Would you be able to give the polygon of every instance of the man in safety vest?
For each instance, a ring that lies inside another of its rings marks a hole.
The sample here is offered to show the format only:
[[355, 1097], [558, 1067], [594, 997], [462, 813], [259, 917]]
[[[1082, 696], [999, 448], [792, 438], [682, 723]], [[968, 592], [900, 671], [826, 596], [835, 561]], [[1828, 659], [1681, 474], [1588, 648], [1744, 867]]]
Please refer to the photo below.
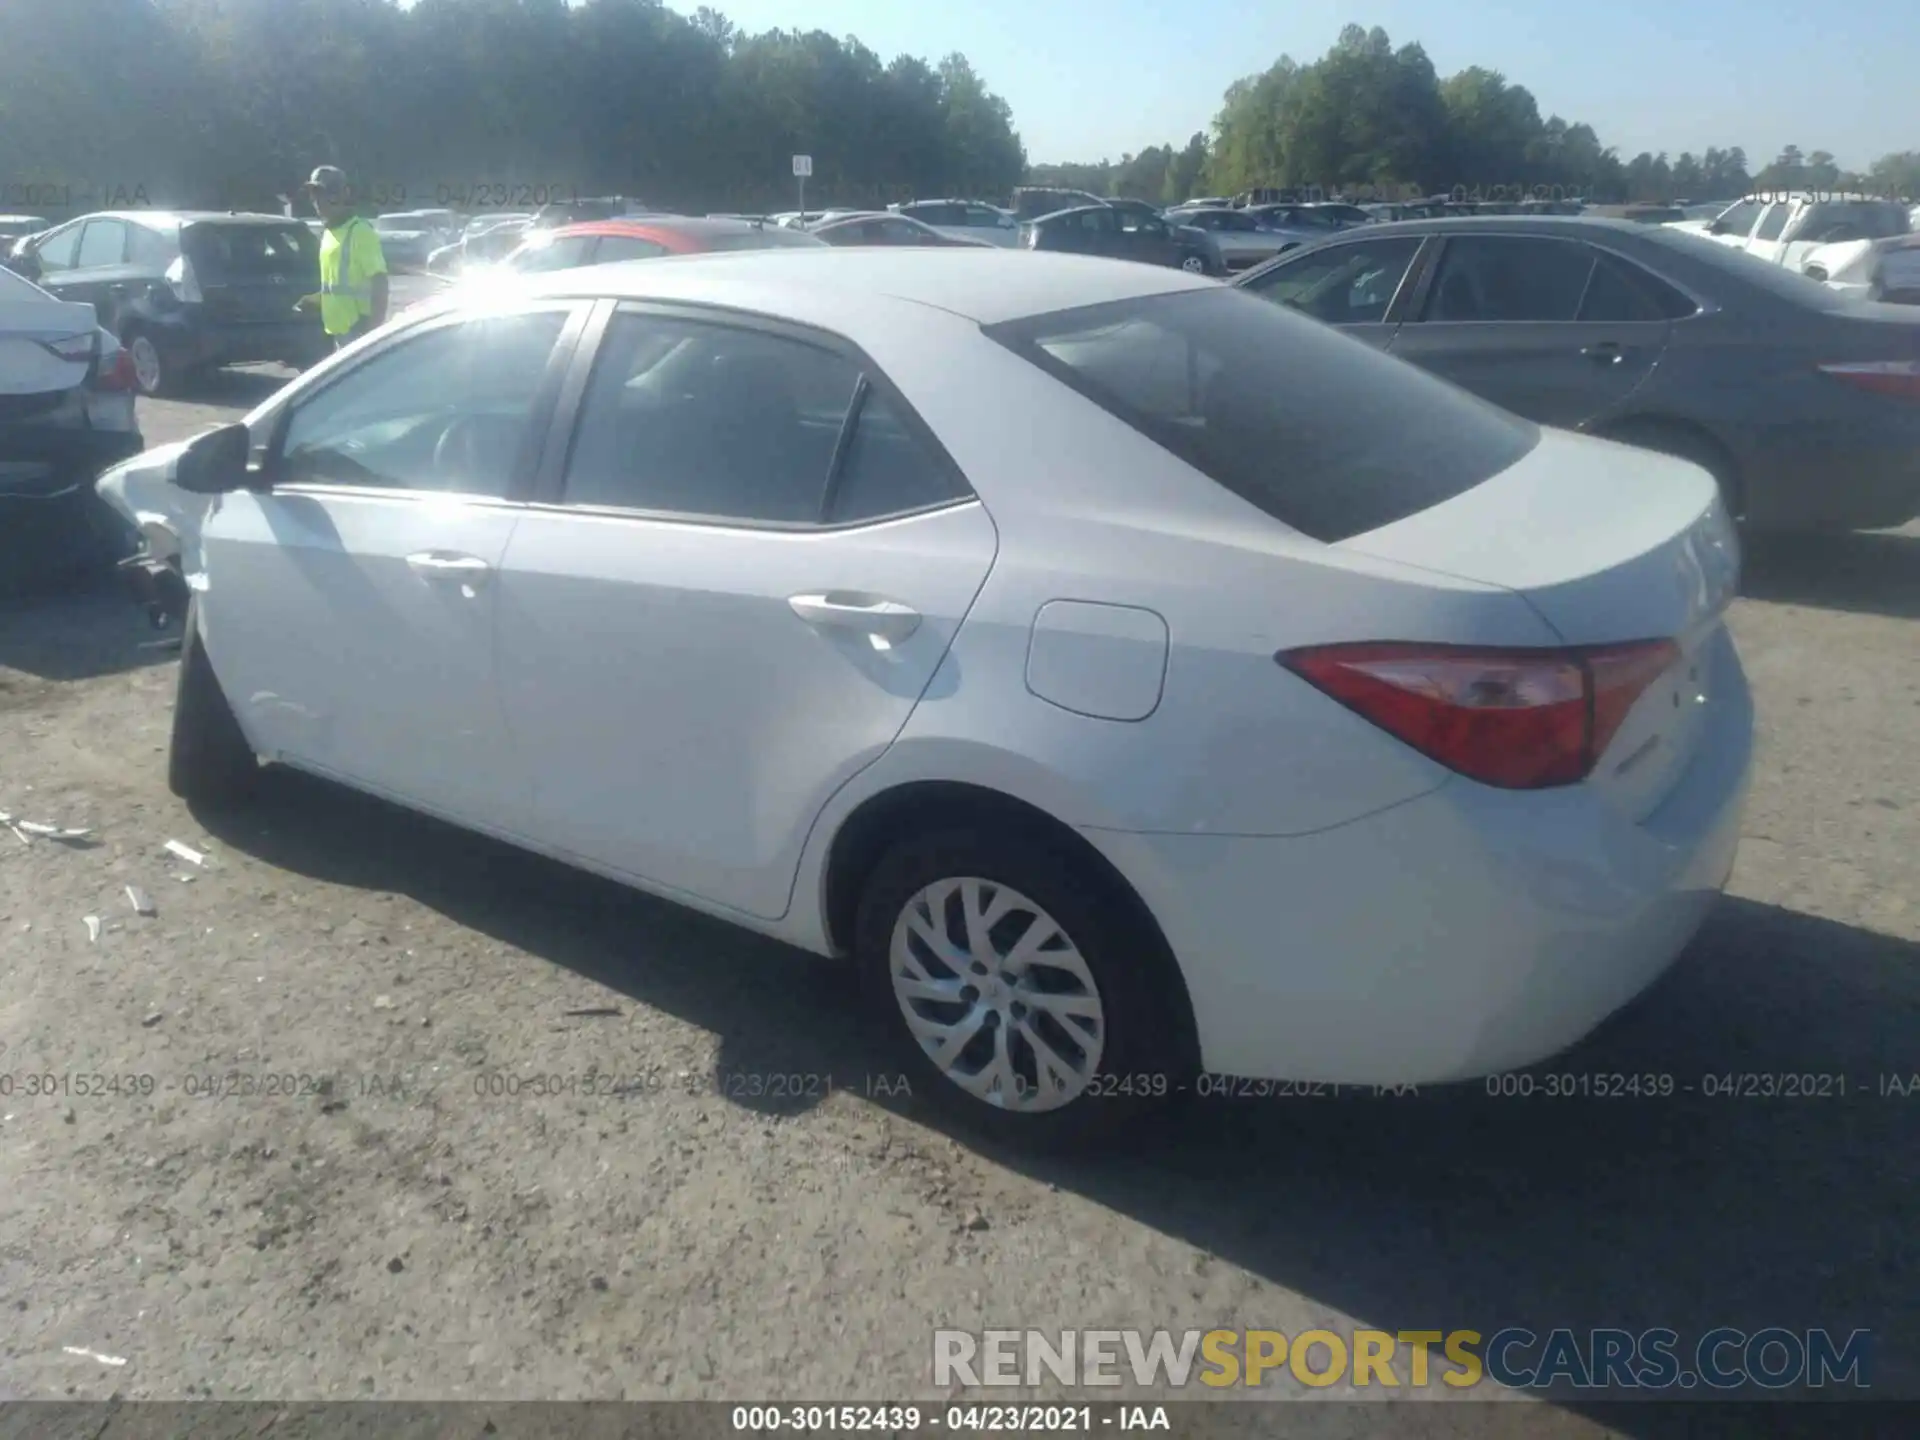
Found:
[[350, 188], [345, 173], [335, 166], [319, 166], [304, 187], [324, 223], [319, 252], [320, 291], [301, 300], [302, 307], [318, 307], [324, 329], [335, 349], [342, 348], [385, 322], [389, 299], [389, 276], [378, 236], [372, 224], [352, 210]]

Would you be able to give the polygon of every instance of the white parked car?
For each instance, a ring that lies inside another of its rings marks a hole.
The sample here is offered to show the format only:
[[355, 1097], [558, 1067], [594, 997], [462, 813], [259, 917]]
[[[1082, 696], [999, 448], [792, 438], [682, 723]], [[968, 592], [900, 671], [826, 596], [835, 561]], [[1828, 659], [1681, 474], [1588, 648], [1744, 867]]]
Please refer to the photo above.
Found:
[[1693, 936], [1732, 867], [1752, 748], [1752, 703], [1722, 614], [1736, 588], [1737, 542], [1710, 475], [1687, 462], [1527, 424], [1308, 318], [1179, 270], [1046, 253], [818, 248], [575, 270], [542, 277], [512, 303], [447, 305], [387, 324], [232, 425], [119, 468], [101, 489], [129, 512], [164, 505], [176, 516], [196, 592], [180, 665], [169, 781], [196, 801], [243, 794], [263, 759], [329, 777], [858, 965], [916, 1086], [1005, 1137], [1079, 1139], [1210, 1073], [1375, 1085], [1447, 1081], [1522, 1067], [1566, 1047], [1653, 982]]
[[12, 271], [0, 268], [0, 594], [28, 586], [102, 558], [99, 542], [124, 549], [96, 520], [107, 516], [93, 495], [93, 483], [103, 470], [140, 451], [142, 442], [135, 415], [136, 386], [132, 359], [114, 335], [99, 325], [94, 304], [60, 299]]
[[1795, 270], [1859, 298], [1920, 304], [1920, 241], [1907, 206], [1897, 201], [1860, 196], [1794, 194], [1749, 197], [1727, 206], [1712, 220], [1675, 222], [1675, 228], [1692, 229], [1767, 262]]

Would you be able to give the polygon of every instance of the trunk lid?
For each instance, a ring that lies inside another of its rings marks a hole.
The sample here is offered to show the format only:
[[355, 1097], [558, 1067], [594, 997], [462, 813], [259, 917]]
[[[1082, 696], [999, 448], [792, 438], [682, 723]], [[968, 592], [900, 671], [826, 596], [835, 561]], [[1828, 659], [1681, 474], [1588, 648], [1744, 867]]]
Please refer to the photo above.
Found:
[[1570, 647], [1671, 639], [1678, 658], [1639, 696], [1587, 783], [1638, 821], [1652, 812], [1676, 782], [1697, 748], [1714, 695], [1712, 679], [1726, 641], [1723, 616], [1738, 588], [1739, 543], [1708, 472], [1688, 462], [1608, 441], [1544, 430], [1540, 444], [1521, 461], [1469, 491], [1403, 520], [1342, 542], [1336, 548], [1511, 589], [1528, 602]]
[[305, 224], [291, 219], [282, 224], [254, 222], [224, 223], [218, 220], [197, 222], [182, 229], [181, 252], [194, 269], [207, 318], [224, 324], [284, 323], [294, 319], [294, 306], [302, 296], [319, 289], [318, 239]]
[[[48, 347], [54, 343], [70, 350], [93, 338], [97, 325], [95, 308], [89, 303], [61, 301], [4, 272], [0, 272], [0, 335], [0, 414], [25, 409], [56, 398], [86, 381], [94, 359], [92, 348], [74, 358], [66, 358]], [[5, 281], [15, 280], [20, 293]]]

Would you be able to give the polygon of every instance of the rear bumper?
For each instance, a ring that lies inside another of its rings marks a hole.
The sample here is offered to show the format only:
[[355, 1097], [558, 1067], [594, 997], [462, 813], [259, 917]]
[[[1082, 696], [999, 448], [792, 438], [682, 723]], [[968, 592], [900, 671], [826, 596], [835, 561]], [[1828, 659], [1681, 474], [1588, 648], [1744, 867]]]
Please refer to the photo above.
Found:
[[93, 479], [110, 467], [138, 453], [145, 447], [138, 429], [107, 429], [78, 424], [21, 425], [0, 427], [0, 502], [44, 500], [75, 489], [90, 489]]
[[[1920, 413], [1910, 421], [1848, 426], [1822, 426], [1769, 434], [1743, 461], [1746, 522], [1757, 530], [1867, 529], [1900, 526], [1920, 515]], [[1902, 404], [1888, 399], [1888, 407]]]
[[1753, 720], [1751, 697], [1730, 640], [1723, 638], [1714, 673], [1714, 713], [1695, 759], [1651, 817], [1635, 824], [1585, 786], [1533, 794], [1499, 791], [1458, 779], [1419, 799], [1313, 836], [1273, 838], [1083, 832], [1131, 880], [1162, 926], [1185, 975], [1205, 1067], [1217, 1073], [1333, 1084], [1407, 1085], [1468, 1079], [1538, 1062], [1572, 1045], [1661, 976], [1691, 940], [1731, 873], [1749, 779]]

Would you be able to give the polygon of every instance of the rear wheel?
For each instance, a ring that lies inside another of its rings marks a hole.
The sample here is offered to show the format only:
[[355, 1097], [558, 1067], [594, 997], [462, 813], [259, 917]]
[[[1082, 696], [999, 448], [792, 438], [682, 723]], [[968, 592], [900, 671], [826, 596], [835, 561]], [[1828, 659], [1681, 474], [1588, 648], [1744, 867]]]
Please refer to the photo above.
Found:
[[182, 638], [168, 770], [169, 789], [188, 802], [229, 803], [246, 797], [257, 784], [259, 765], [218, 682], [200, 638], [196, 604], [189, 602]]
[[1206, 261], [1201, 255], [1189, 254], [1182, 259], [1180, 267], [1183, 271], [1196, 274], [1206, 274], [1208, 267]]
[[132, 361], [136, 384], [141, 394], [150, 397], [169, 395], [176, 390], [178, 378], [174, 364], [166, 359], [162, 350], [148, 334], [139, 330], [130, 330], [122, 339]]
[[871, 1004], [914, 1088], [963, 1125], [1006, 1143], [1063, 1148], [1096, 1141], [1184, 1087], [1164, 1020], [1170, 1008], [1155, 1002], [1154, 969], [1135, 920], [1104, 880], [1023, 834], [958, 828], [899, 843], [880, 860], [866, 884], [856, 921], [854, 951]]

